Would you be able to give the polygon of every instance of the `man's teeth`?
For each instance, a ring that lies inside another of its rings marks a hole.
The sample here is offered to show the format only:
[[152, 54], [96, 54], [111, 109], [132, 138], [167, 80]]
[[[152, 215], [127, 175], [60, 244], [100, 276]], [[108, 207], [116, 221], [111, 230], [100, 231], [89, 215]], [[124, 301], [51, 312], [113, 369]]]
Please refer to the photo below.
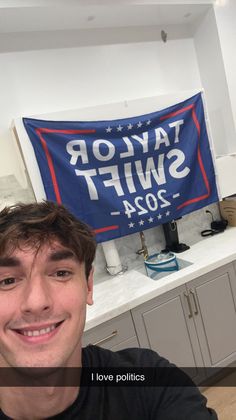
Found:
[[51, 326], [43, 329], [30, 331], [22, 331], [23, 335], [28, 336], [38, 336], [49, 333], [55, 329], [56, 327], [55, 323], [54, 325]]

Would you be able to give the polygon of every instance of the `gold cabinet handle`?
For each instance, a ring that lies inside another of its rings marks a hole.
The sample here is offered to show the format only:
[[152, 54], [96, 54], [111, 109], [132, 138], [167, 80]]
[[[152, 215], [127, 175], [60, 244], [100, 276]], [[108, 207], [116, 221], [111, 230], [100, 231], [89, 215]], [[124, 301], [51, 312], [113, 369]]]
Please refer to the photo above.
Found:
[[184, 295], [186, 297], [188, 305], [189, 311], [188, 317], [191, 318], [193, 317], [193, 313], [190, 300], [189, 294], [185, 292]]
[[194, 292], [191, 288], [190, 293], [192, 295], [195, 308], [194, 313], [196, 316], [198, 314], [198, 310], [196, 298], [196, 297]]
[[114, 331], [109, 335], [98, 341], [92, 344], [95, 345], [99, 345], [110, 339], [114, 337], [118, 334], [118, 331], [116, 330]]

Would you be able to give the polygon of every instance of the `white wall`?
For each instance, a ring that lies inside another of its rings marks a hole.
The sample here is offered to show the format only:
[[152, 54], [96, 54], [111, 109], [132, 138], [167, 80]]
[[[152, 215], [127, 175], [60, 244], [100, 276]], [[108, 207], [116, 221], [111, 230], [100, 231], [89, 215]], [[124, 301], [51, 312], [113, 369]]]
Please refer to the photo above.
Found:
[[[182, 39], [166, 42], [141, 42], [73, 48], [4, 53], [0, 54], [0, 107], [1, 111], [0, 126], [0, 176], [4, 176], [6, 191], [9, 197], [9, 174], [15, 173], [19, 182], [21, 174], [20, 167], [9, 129], [12, 120], [21, 116], [31, 116], [35, 114], [51, 113], [62, 110], [92, 106], [112, 102], [116, 102], [186, 90], [200, 89], [201, 85], [200, 77], [193, 39], [180, 38]], [[209, 227], [209, 219], [204, 209], [194, 214], [194, 222], [191, 214], [179, 222], [180, 230], [180, 241], [191, 244], [200, 240], [200, 230]], [[120, 238], [117, 242], [123, 264], [130, 267], [138, 261], [142, 264], [142, 258], [135, 253], [140, 246], [139, 236], [136, 234], [131, 237]], [[163, 229], [159, 227], [145, 231], [149, 252], [161, 250], [164, 246]], [[97, 254], [96, 269], [98, 273], [104, 273], [105, 260], [100, 245]], [[23, 190], [16, 196], [12, 190], [12, 201], [22, 199]], [[211, 206], [211, 210], [218, 216], [218, 210], [216, 206]]]
[[19, 165], [9, 129], [12, 120], [18, 117], [96, 105], [106, 103], [157, 95], [175, 91], [189, 90], [199, 88], [201, 84], [194, 46], [192, 39], [182, 39], [166, 42], [152, 42], [108, 45], [74, 48], [5, 53], [0, 55], [0, 93], [0, 106], [1, 110], [0, 129], [0, 176], [16, 173], [20, 177]]
[[[236, 61], [235, 49], [236, 47], [236, 27], [235, 23], [236, 17], [236, 0], [217, 0], [215, 7], [215, 12], [218, 29], [222, 52], [225, 67], [225, 71], [228, 83], [234, 121], [236, 126], [236, 124]], [[236, 138], [235, 141], [235, 145], [233, 151], [236, 151]]]
[[[231, 106], [228, 81], [226, 77], [225, 68], [220, 44], [218, 31], [215, 18], [214, 9], [210, 9], [206, 15], [202, 19], [197, 28], [194, 38], [202, 84], [205, 90], [207, 105], [215, 151], [217, 155], [229, 153], [236, 150], [236, 137], [235, 126]], [[236, 100], [236, 92], [235, 97]]]
[[[103, 0], [102, 2], [99, 0], [91, 0], [93, 1], [87, 0], [1, 0], [0, 8], [3, 7], [32, 7], [32, 6], [36, 7], [64, 5], [70, 6], [77, 5], [85, 5], [101, 3], [104, 4], [118, 3], [127, 4], [150, 4], [150, 0], [136, 0], [138, 1], [130, 0], [124, 0], [120, 1], [114, 0]], [[194, 3], [205, 4], [212, 3], [217, 0], [181, 0], [181, 3], [186, 4], [196, 4]], [[176, 4], [180, 3], [180, 0], [152, 0], [151, 4]]]

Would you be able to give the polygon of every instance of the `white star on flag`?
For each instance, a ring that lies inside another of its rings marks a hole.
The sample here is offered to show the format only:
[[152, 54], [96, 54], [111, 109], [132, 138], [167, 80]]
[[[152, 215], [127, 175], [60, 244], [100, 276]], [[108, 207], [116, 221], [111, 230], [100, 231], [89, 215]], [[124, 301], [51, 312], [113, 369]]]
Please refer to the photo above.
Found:
[[132, 222], [128, 224], [129, 228], [133, 228], [135, 224]]
[[130, 122], [127, 127], [129, 131], [130, 130], [134, 127], [133, 126]]
[[122, 131], [123, 128], [120, 124], [117, 128], [117, 131]]
[[138, 129], [139, 128], [143, 125], [141, 121], [139, 121], [139, 123], [137, 125]]
[[160, 220], [162, 217], [162, 215], [160, 214], [156, 217]]
[[144, 224], [144, 221], [142, 220], [140, 220], [139, 223], [140, 226]]
[[146, 123], [146, 125], [150, 125], [151, 121], [152, 120], [148, 120]]
[[106, 132], [109, 133], [113, 130], [112, 129], [110, 126], [107, 128], [106, 127]]
[[170, 214], [170, 212], [168, 210], [166, 213], [166, 216], [169, 216]]
[[151, 217], [148, 219], [149, 223], [152, 223], [153, 222], [153, 218]]

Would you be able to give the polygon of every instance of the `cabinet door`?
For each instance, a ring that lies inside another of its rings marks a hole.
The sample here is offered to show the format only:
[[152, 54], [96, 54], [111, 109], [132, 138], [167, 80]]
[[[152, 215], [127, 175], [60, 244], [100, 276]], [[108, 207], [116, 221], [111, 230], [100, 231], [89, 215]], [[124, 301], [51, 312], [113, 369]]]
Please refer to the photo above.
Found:
[[187, 287], [192, 293], [190, 293], [192, 306], [195, 313], [194, 320], [198, 334], [199, 340], [206, 366], [211, 367], [225, 366], [236, 360], [236, 311], [234, 298], [232, 290], [235, 286], [236, 278], [232, 263], [222, 267], [196, 279], [189, 283]]
[[125, 313], [106, 322], [101, 324], [94, 328], [84, 332], [82, 342], [84, 347], [89, 344], [94, 344], [99, 346], [105, 348], [113, 350], [120, 350], [129, 347], [139, 347], [139, 345], [133, 323], [130, 311]]
[[141, 347], [147, 347], [152, 349], [170, 361], [180, 367], [191, 367], [190, 376], [196, 381], [203, 379], [203, 369], [197, 369], [203, 366], [203, 362], [192, 315], [189, 311], [189, 307], [186, 295], [186, 286], [181, 286], [136, 308], [131, 311], [134, 320], [135, 326]]

